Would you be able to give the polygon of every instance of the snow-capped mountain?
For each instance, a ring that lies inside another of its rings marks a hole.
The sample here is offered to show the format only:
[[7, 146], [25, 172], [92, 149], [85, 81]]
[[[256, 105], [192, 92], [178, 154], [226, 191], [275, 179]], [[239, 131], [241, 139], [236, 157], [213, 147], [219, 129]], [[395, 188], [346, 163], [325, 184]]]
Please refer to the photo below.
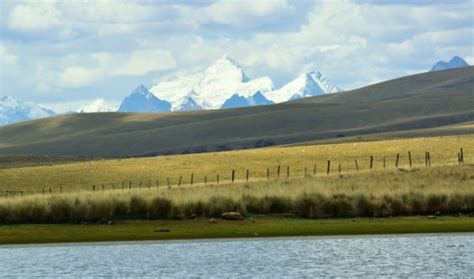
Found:
[[468, 67], [469, 65], [465, 60], [457, 56], [454, 56], [449, 62], [441, 61], [437, 62], [431, 69], [430, 71], [437, 71], [449, 69], [459, 68], [464, 67]]
[[56, 115], [52, 110], [41, 107], [41, 106], [31, 102], [25, 101], [16, 97], [4, 96], [0, 98], [0, 126], [14, 123], [22, 121], [31, 120], [51, 116]]
[[175, 111], [207, 109], [232, 108], [246, 106], [263, 105], [282, 102], [294, 99], [342, 91], [333, 84], [330, 83], [324, 75], [317, 71], [306, 73], [301, 75], [278, 90], [274, 90], [274, 86], [272, 80], [268, 77], [261, 77], [249, 80], [239, 63], [227, 55], [225, 55], [202, 72], [201, 72], [167, 81], [163, 81], [153, 86], [150, 90], [154, 95], [160, 99], [171, 103], [171, 111]]
[[252, 97], [258, 90], [264, 94], [273, 90], [273, 81], [268, 77], [263, 77], [249, 80], [239, 63], [234, 60], [227, 55], [224, 55], [204, 71], [183, 77], [168, 81], [160, 82], [149, 90], [160, 99], [172, 103], [172, 111], [187, 109], [191, 107], [194, 109], [218, 109], [230, 98], [236, 93], [245, 98]]
[[127, 97], [122, 102], [118, 109], [119, 112], [169, 112], [171, 109], [171, 105], [169, 102], [161, 100], [154, 95], [146, 88], [142, 85], [140, 85]]
[[304, 73], [299, 76], [285, 85], [281, 88], [268, 93], [266, 96], [268, 99], [276, 103], [307, 97], [331, 93], [343, 91], [337, 87], [333, 84], [329, 82], [327, 78], [321, 73], [318, 71], [311, 71], [313, 72]]
[[104, 112], [113, 112], [117, 110], [117, 108], [109, 105], [102, 99], [97, 99], [91, 103], [83, 106], [77, 110], [77, 113], [85, 113]]

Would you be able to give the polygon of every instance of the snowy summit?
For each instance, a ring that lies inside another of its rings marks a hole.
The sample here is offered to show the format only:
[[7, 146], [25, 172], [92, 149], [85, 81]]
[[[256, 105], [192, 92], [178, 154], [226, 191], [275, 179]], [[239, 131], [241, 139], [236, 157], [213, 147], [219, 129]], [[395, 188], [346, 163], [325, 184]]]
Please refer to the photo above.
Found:
[[160, 100], [171, 103], [171, 111], [177, 111], [207, 109], [216, 109], [271, 104], [306, 97], [342, 91], [334, 85], [330, 83], [324, 75], [317, 71], [302, 74], [297, 78], [284, 86], [280, 89], [274, 91], [274, 84], [270, 77], [266, 76], [253, 79], [249, 79], [245, 73], [242, 67], [238, 62], [227, 55], [226, 54], [214, 63], [204, 70], [204, 71], [167, 81], [163, 81], [151, 87], [150, 91]]
[[107, 104], [104, 99], [97, 99], [91, 103], [83, 106], [77, 110], [77, 113], [86, 113], [105, 112], [111, 112], [116, 111], [116, 108]]

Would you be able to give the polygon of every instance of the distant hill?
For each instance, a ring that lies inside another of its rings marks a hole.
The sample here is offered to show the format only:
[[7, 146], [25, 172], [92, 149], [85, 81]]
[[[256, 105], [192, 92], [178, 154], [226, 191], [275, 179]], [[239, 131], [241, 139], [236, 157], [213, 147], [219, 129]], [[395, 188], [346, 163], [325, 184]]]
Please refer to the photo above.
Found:
[[466, 67], [457, 69], [431, 72], [396, 79], [351, 91], [306, 98], [279, 104], [232, 109], [165, 113], [105, 113], [64, 115], [0, 127], [0, 155], [11, 154], [97, 156], [117, 157], [199, 152], [259, 147], [316, 140], [332, 139], [419, 129], [426, 129], [459, 123], [474, 121], [474, 67]]
[[449, 62], [441, 61], [437, 62], [431, 69], [430, 71], [437, 71], [451, 69], [466, 67], [470, 66], [469, 65], [466, 61], [461, 58], [457, 56], [454, 56]]

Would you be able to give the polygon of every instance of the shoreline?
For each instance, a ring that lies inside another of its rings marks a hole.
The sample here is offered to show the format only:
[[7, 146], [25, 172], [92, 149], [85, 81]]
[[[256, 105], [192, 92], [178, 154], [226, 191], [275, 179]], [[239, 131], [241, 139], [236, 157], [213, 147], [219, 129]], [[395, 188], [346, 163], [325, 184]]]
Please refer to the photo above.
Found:
[[465, 216], [460, 217], [442, 216], [430, 220], [426, 216], [383, 218], [355, 218], [333, 219], [305, 219], [294, 217], [276, 217], [264, 216], [256, 218], [254, 223], [248, 220], [240, 221], [225, 221], [219, 219], [217, 224], [209, 223], [207, 219], [201, 218], [194, 220], [124, 221], [120, 221], [113, 225], [103, 225], [93, 224], [87, 225], [65, 224], [61, 225], [55, 224], [0, 225], [0, 249], [11, 245], [58, 244], [92, 244], [96, 243], [111, 244], [134, 241], [140, 242], [155, 241], [171, 242], [175, 241], [190, 240], [206, 241], [220, 239], [246, 239], [284, 237], [339, 236], [365, 236], [413, 234], [474, 233], [474, 218]]

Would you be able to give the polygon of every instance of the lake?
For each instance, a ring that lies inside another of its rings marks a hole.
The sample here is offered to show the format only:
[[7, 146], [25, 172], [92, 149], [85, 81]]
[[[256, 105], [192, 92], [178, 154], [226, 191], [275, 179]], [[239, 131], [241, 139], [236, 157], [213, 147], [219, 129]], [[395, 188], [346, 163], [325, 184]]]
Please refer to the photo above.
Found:
[[29, 277], [33, 276], [62, 277], [106, 276], [111, 277], [123, 276], [132, 277], [154, 276], [167, 277], [259, 277], [263, 278], [317, 276], [363, 277], [368, 275], [385, 276], [400, 276], [471, 277], [474, 273], [474, 234], [426, 234], [421, 235], [348, 236], [344, 237], [255, 238], [251, 239], [175, 241], [169, 242], [128, 242], [110, 243], [0, 246], [0, 277], [11, 276]]

